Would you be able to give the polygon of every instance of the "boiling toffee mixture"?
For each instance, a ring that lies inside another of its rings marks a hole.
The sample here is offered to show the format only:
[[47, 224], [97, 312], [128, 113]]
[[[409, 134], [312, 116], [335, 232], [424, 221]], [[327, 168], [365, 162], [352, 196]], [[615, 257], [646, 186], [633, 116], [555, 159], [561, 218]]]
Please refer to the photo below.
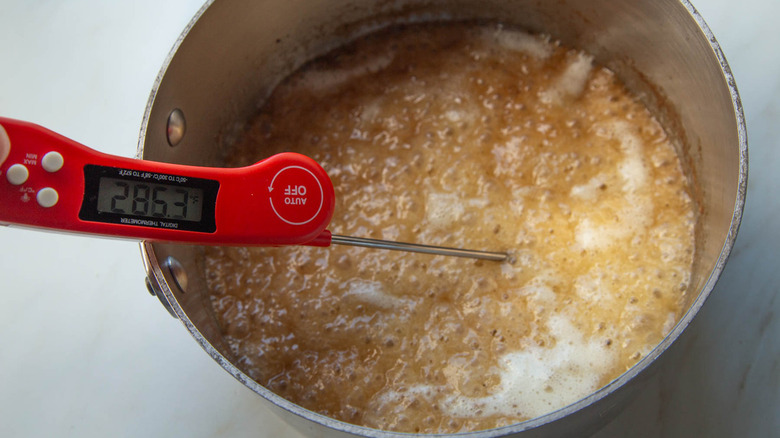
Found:
[[207, 248], [205, 262], [215, 313], [243, 370], [276, 393], [304, 407], [341, 420], [380, 429], [430, 433], [487, 429], [539, 416], [580, 399], [617, 377], [658, 344], [680, 316], [690, 276], [694, 247], [694, 206], [677, 155], [663, 129], [610, 71], [594, 66], [590, 56], [539, 37], [496, 26], [447, 25], [401, 27], [369, 36], [308, 65], [278, 86], [233, 152], [230, 165], [246, 165], [287, 149], [311, 156], [327, 170], [335, 185], [337, 205], [330, 230], [338, 234], [510, 252], [514, 261], [502, 263], [349, 247], [225, 248]]

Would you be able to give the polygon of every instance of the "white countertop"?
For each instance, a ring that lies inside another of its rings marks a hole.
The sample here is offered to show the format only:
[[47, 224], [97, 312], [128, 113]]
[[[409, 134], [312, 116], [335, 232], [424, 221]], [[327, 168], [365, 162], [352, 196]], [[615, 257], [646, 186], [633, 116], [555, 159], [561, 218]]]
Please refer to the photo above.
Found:
[[[266, 409], [260, 398], [221, 369], [145, 289], [143, 271], [137, 243], [1, 228], [0, 233], [0, 400], [0, 437], [110, 437], [124, 436], [165, 437], [301, 437]], [[777, 0], [698, 0], [694, 2], [718, 38], [735, 74], [747, 116], [751, 165], [748, 201], [740, 234], [728, 265], [708, 302], [640, 396], [596, 437], [780, 437], [780, 328], [778, 324], [780, 271], [778, 263], [780, 202], [776, 169], [780, 161], [780, 70], [780, 32], [777, 28], [780, 4]], [[130, 157], [135, 153], [140, 124], [151, 86], [173, 42], [201, 5], [201, 0], [137, 0], [132, 2], [0, 0], [0, 115], [32, 121], [101, 151]]]

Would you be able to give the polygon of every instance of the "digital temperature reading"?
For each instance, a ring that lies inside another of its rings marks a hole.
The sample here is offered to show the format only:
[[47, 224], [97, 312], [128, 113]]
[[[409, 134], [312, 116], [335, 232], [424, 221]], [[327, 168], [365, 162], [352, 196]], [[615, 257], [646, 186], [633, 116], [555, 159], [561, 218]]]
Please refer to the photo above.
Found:
[[112, 223], [124, 225], [206, 232], [212, 233], [216, 230], [215, 217], [216, 200], [220, 182], [214, 180], [94, 165], [86, 165], [84, 169], [85, 185], [84, 199], [78, 217], [85, 221]]
[[202, 214], [202, 208], [203, 190], [196, 188], [153, 183], [116, 178], [101, 177], [99, 183], [97, 199], [97, 211], [103, 213], [112, 213], [162, 219], [176, 219], [190, 221], [200, 221]]

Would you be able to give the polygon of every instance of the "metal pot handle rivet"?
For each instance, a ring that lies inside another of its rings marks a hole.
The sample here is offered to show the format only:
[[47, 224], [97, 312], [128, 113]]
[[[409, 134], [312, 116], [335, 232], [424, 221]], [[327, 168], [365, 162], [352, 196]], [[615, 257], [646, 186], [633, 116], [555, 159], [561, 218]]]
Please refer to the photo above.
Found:
[[177, 109], [172, 110], [168, 117], [166, 135], [167, 133], [167, 139], [170, 146], [177, 146], [183, 138], [186, 132], [186, 121], [183, 112], [178, 107]]

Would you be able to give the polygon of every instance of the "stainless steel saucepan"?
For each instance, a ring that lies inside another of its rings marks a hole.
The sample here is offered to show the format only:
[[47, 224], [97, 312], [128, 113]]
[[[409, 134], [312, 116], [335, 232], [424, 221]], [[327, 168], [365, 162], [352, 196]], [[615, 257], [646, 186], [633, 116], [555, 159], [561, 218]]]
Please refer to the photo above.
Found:
[[[611, 69], [644, 101], [678, 142], [686, 170], [695, 181], [695, 197], [699, 207], [696, 255], [687, 312], [659, 346], [616, 380], [581, 400], [555, 412], [508, 427], [473, 433], [469, 437], [523, 436], [534, 437], [587, 436], [612, 418], [640, 388], [643, 380], [663, 358], [663, 354], [690, 323], [714, 287], [734, 242], [744, 206], [747, 175], [747, 143], [744, 118], [734, 79], [716, 41], [700, 15], [687, 0], [603, 0], [581, 1], [432, 0], [374, 1], [352, 0], [214, 0], [205, 5], [181, 35], [160, 73], [149, 101], [138, 144], [144, 159], [192, 165], [220, 166], [227, 147], [277, 83], [306, 61], [371, 30], [394, 23], [436, 19], [482, 19], [498, 21], [537, 33], [544, 33], [594, 55], [596, 62]], [[351, 425], [308, 411], [278, 396], [251, 379], [237, 365], [212, 315], [197, 247], [144, 242], [142, 250], [150, 288], [173, 315], [181, 320], [203, 349], [229, 373], [267, 401], [269, 406], [305, 433], [320, 436], [349, 436], [390, 437], [398, 434]]]

